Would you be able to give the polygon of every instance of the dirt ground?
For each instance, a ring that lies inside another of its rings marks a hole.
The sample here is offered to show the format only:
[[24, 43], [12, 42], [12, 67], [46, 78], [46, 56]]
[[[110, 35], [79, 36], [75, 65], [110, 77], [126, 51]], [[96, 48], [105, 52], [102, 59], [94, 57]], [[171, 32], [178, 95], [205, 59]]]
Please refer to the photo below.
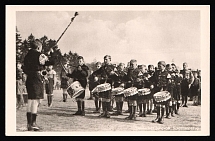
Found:
[[[47, 107], [46, 94], [38, 111], [37, 124], [43, 128], [42, 132], [77, 131], [87, 132], [96, 131], [201, 131], [201, 106], [192, 106], [192, 101], [188, 101], [188, 108], [184, 107], [180, 107], [180, 115], [176, 115], [170, 119], [164, 119], [164, 124], [153, 123], [151, 122], [156, 116], [156, 112], [151, 115], [147, 115], [147, 117], [137, 117], [136, 121], [130, 120], [125, 120], [129, 113], [123, 113], [123, 115], [117, 116], [111, 116], [110, 119], [98, 117], [100, 113], [94, 113], [95, 108], [93, 100], [85, 100], [85, 106], [86, 116], [77, 116], [71, 115], [76, 112], [77, 108], [76, 102], [72, 102], [72, 100], [69, 96], [67, 102], [62, 102], [62, 90], [54, 90], [54, 100], [52, 108]], [[16, 111], [16, 132], [26, 132], [27, 119], [26, 118], [26, 106]], [[128, 103], [124, 102], [123, 111], [127, 110], [127, 104]], [[86, 95], [85, 99], [89, 99], [89, 91], [86, 91]]]

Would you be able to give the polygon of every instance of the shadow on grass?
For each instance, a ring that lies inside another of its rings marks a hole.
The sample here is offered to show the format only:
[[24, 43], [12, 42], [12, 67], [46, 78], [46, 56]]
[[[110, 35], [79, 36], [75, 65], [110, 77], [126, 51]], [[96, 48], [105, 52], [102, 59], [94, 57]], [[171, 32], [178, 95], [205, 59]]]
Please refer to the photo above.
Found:
[[73, 117], [73, 115], [74, 117], [73, 112], [67, 113], [61, 113], [54, 111], [56, 112], [49, 111], [51, 112], [40, 111], [39, 114], [42, 115], [50, 115], [50, 116], [54, 115], [68, 117]]

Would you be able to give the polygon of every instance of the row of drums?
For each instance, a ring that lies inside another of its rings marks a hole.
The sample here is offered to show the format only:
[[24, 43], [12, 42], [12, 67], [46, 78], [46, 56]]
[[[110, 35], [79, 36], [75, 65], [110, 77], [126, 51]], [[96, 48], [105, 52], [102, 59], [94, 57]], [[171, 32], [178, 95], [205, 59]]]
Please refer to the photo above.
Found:
[[[125, 89], [123, 87], [119, 87], [115, 88], [112, 89], [110, 84], [109, 83], [106, 83], [98, 85], [92, 90], [93, 95], [94, 94], [98, 94], [98, 93], [107, 91], [111, 90], [113, 96], [121, 95], [125, 97], [129, 97], [137, 95], [147, 99], [151, 92], [149, 88], [137, 89], [136, 87], [132, 87]], [[84, 90], [84, 89], [78, 81], [74, 81], [67, 89], [67, 91], [71, 98], [75, 98], [79, 96]], [[167, 91], [161, 91], [163, 92], [158, 92], [153, 95], [154, 99], [157, 103], [160, 103], [168, 101], [171, 97], [170, 93]]]

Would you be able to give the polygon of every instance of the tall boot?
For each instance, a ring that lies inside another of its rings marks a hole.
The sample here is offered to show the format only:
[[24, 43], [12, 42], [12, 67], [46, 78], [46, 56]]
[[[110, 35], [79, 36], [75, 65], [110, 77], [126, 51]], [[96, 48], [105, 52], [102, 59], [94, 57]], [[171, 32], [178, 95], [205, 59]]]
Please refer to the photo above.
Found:
[[102, 103], [99, 99], [98, 103], [99, 101], [98, 110], [98, 112], [101, 108], [101, 103]]
[[164, 107], [161, 107], [161, 113], [160, 120], [158, 120], [158, 123], [163, 124], [164, 122], [163, 123], [164, 119], [163, 121], [164, 111]]
[[116, 102], [116, 106], [117, 112], [116, 110], [116, 115], [119, 115], [120, 111], [120, 102]]
[[48, 107], [50, 107], [50, 97], [47, 93], [47, 95]]
[[81, 110], [81, 115], [84, 116], [85, 116], [85, 101], [81, 101], [82, 105]]
[[187, 104], [187, 100], [188, 96], [185, 96], [184, 101], [185, 102], [183, 107], [188, 107]]
[[146, 117], [146, 103], [143, 103], [143, 117]]
[[27, 118], [27, 129], [28, 131], [32, 131], [32, 123], [31, 125], [32, 121], [32, 116], [31, 112], [27, 112], [26, 114]]
[[155, 108], [157, 112], [157, 116], [156, 119], [152, 120], [153, 123], [154, 121], [154, 123], [158, 121], [160, 119], [160, 115], [161, 107], [160, 106], [156, 106]]
[[67, 94], [63, 94], [63, 102], [66, 102], [67, 100]]
[[50, 106], [48, 107], [52, 107], [53, 99], [53, 95], [50, 95]]
[[98, 111], [98, 100], [97, 99], [93, 102], [95, 103], [96, 111]]
[[123, 105], [123, 101], [122, 100], [119, 104], [119, 106], [120, 110], [119, 115], [123, 115], [122, 112]]
[[39, 131], [41, 129], [37, 126], [36, 121], [37, 114], [32, 114], [32, 119], [31, 126], [34, 131]]
[[170, 109], [171, 117], [174, 117], [174, 109], [175, 105], [174, 103], [171, 107], [170, 105]]
[[185, 97], [186, 96], [182, 96], [182, 107], [184, 105]]
[[168, 104], [164, 107], [166, 107], [166, 118], [170, 119], [170, 108]]
[[175, 104], [177, 104], [176, 107], [175, 114], [179, 114], [179, 112], [180, 102], [179, 101]]
[[112, 109], [111, 102], [106, 102], [106, 118], [110, 118], [110, 113], [108, 113], [112, 110], [111, 107]]
[[102, 100], [102, 106], [103, 112], [100, 116], [99, 114], [99, 117], [105, 117], [106, 115], [106, 102], [103, 102]]
[[129, 106], [129, 116], [124, 119], [131, 119], [132, 115], [132, 106]]
[[81, 115], [81, 101], [77, 101], [78, 111], [74, 114], [72, 115]]
[[132, 119], [135, 120], [136, 120], [136, 116], [137, 106], [132, 106], [133, 109], [131, 110], [133, 111], [132, 115]]
[[142, 117], [143, 116], [142, 109], [142, 104], [138, 104], [139, 108], [139, 117]]

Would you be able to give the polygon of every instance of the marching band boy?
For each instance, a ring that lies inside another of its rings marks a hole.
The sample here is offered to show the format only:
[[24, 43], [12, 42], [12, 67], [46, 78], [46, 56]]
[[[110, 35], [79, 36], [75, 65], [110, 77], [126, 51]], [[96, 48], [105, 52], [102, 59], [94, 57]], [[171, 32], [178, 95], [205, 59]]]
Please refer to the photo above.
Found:
[[[124, 70], [125, 64], [123, 63], [119, 63], [119, 65], [118, 65], [116, 73], [118, 75], [115, 75], [113, 79], [114, 81], [114, 88], [120, 87], [124, 88], [125, 87], [125, 83], [127, 79], [127, 75], [126, 74], [123, 70]], [[121, 95], [117, 95], [115, 96], [116, 106], [117, 111], [112, 115], [122, 115], [122, 110], [124, 98], [124, 96], [122, 93]]]
[[[93, 93], [94, 99], [95, 97], [94, 101], [96, 109], [96, 112], [99, 112], [101, 108], [101, 104], [102, 98], [100, 98], [98, 93], [94, 94]], [[92, 73], [89, 77], [89, 89], [91, 94], [93, 92], [91, 92], [99, 83], [98, 82], [94, 82], [94, 79]], [[101, 68], [102, 63], [100, 62], [98, 62], [94, 65], [96, 65], [96, 70], [95, 71]]]
[[[165, 70], [166, 64], [164, 61], [159, 61], [158, 64], [158, 71], [157, 69], [152, 77], [154, 78], [152, 78], [154, 82], [155, 92], [167, 91], [168, 85], [167, 86], [170, 77], [171, 77], [169, 73]], [[165, 104], [159, 103], [158, 104], [155, 100], [156, 103], [157, 115], [156, 119], [151, 122], [157, 122], [161, 124], [163, 124], [163, 118], [164, 114]], [[151, 87], [153, 87], [152, 85]]]
[[[84, 58], [82, 56], [78, 56], [77, 61], [78, 61], [78, 65], [74, 70], [72, 73], [68, 73], [67, 76], [74, 79], [72, 80], [75, 81], [79, 81], [82, 87], [85, 89], [86, 89], [87, 83], [87, 78], [86, 78], [88, 75], [88, 70], [89, 70], [88, 66], [86, 66], [84, 62]], [[85, 116], [85, 100], [84, 102], [85, 94], [85, 90], [77, 97], [76, 96], [77, 108], [78, 106], [78, 111], [74, 114], [72, 115], [80, 115]]]
[[178, 114], [180, 105], [180, 99], [181, 91], [181, 87], [182, 75], [180, 75], [178, 70], [177, 69], [176, 65], [173, 63], [171, 64], [172, 68], [172, 71], [171, 76], [174, 87], [173, 88], [173, 96], [172, 111], [172, 116], [175, 111], [175, 114]]
[[[114, 66], [111, 63], [111, 57], [110, 55], [106, 55], [105, 57], [104, 55], [104, 65], [99, 69], [93, 73], [94, 81], [99, 83], [100, 84], [109, 83], [112, 87], [113, 80], [112, 82], [112, 78], [115, 74], [114, 70]], [[103, 98], [102, 99], [102, 105], [103, 113], [99, 116], [102, 117], [110, 118], [110, 113], [109, 113], [111, 110], [111, 99], [112, 95], [111, 94], [111, 90], [106, 90], [108, 91], [101, 92], [99, 93], [99, 97]]]
[[61, 87], [63, 91], [63, 102], [66, 102], [67, 100], [67, 96], [68, 96], [67, 92], [68, 84], [69, 77], [65, 76], [70, 72], [69, 68], [70, 70], [69, 61], [67, 61], [64, 66], [65, 70], [62, 68], [60, 75], [61, 84], [60, 88]]
[[[145, 65], [141, 65], [140, 67], [142, 74], [138, 74], [141, 76], [141, 80], [138, 86], [138, 89], [146, 88], [150, 88], [150, 83], [148, 79], [148, 73], [146, 73], [146, 69], [144, 68], [147, 68], [143, 66]], [[144, 96], [138, 96], [137, 98], [137, 102], [139, 107], [140, 113], [139, 111], [139, 116], [142, 117], [146, 117], [146, 104], [148, 100], [149, 99]]]
[[[130, 69], [129, 67], [127, 75], [128, 79], [128, 80], [126, 84], [126, 88], [135, 87], [137, 88], [142, 87], [141, 84], [142, 79], [141, 77], [142, 73], [137, 67], [137, 60], [132, 59], [130, 62]], [[129, 96], [128, 99], [129, 107], [130, 111], [129, 116], [124, 119], [136, 120], [136, 115], [137, 99], [137, 94], [133, 96]]]
[[[147, 114], [152, 114], [152, 112], [157, 112], [155, 111], [156, 107], [155, 109], [156, 105], [155, 107], [153, 96], [154, 92], [154, 88], [150, 88], [151, 92], [148, 100], [147, 101]], [[154, 66], [152, 65], [148, 65], [148, 78], [151, 84], [152, 84], [151, 76], [152, 77], [154, 73]]]

